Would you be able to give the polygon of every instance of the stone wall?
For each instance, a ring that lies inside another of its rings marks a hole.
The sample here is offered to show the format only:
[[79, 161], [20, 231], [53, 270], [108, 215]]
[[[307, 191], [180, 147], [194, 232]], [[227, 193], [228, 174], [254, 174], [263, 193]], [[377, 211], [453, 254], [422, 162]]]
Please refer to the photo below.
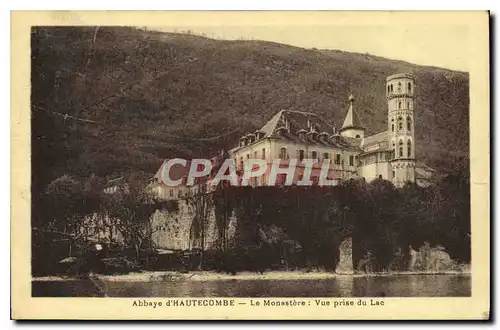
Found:
[[[152, 237], [153, 243], [156, 248], [163, 249], [186, 250], [194, 248], [200, 248], [200, 244], [199, 239], [195, 240], [191, 239], [191, 227], [195, 214], [193, 207], [184, 199], [178, 200], [178, 211], [174, 212], [165, 210], [158, 210], [153, 214], [152, 223], [153, 234]], [[205, 234], [205, 248], [211, 248], [216, 246], [218, 237], [214, 207], [212, 208], [209, 217]], [[230, 219], [230, 221], [227, 232], [229, 240], [235, 235], [236, 219], [234, 215]]]

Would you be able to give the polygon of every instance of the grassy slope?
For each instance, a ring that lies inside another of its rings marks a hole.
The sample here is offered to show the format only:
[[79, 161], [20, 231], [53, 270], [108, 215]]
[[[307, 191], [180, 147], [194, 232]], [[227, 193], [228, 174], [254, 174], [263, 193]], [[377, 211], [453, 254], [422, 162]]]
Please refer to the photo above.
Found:
[[[125, 171], [139, 170], [153, 173], [165, 157], [203, 155], [219, 148], [232, 147], [241, 133], [261, 127], [274, 113], [284, 108], [313, 112], [340, 126], [347, 109], [347, 97], [350, 90], [355, 94], [357, 110], [370, 135], [386, 129], [385, 77], [393, 73], [412, 71], [417, 83], [416, 122], [417, 156], [423, 161], [442, 170], [451, 170], [468, 151], [468, 74], [430, 67], [425, 67], [363, 54], [299, 48], [275, 43], [258, 41], [222, 41], [193, 36], [136, 30], [129, 28], [102, 28], [95, 33], [95, 28], [52, 28], [34, 29], [32, 35], [32, 103], [45, 109], [94, 120], [100, 124], [90, 124], [62, 118], [39, 110], [33, 110], [33, 174], [41, 185], [63, 173], [86, 175], [93, 172], [99, 175], [115, 175]], [[197, 141], [193, 139], [219, 135], [235, 130], [222, 138], [206, 141]]]

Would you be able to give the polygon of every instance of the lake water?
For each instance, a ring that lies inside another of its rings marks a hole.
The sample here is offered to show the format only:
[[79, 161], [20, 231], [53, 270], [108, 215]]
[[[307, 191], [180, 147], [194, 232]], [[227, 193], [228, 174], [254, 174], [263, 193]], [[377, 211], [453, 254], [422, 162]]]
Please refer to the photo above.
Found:
[[[385, 297], [432, 297], [471, 296], [471, 277], [467, 275], [401, 275], [354, 277], [346, 275], [334, 278], [322, 279], [292, 280], [240, 280], [191, 281], [125, 282], [115, 281], [100, 282], [101, 287], [109, 297]], [[71, 280], [69, 281], [34, 281], [32, 285], [32, 296], [71, 297], [100, 296], [99, 289], [89, 280]]]

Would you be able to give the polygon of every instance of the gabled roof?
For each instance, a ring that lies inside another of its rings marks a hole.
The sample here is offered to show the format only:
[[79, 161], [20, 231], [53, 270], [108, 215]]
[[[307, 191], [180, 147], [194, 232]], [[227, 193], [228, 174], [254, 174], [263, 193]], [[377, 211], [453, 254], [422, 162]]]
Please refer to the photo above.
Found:
[[309, 123], [314, 126], [317, 133], [326, 132], [329, 134], [334, 134], [334, 127], [326, 122], [320, 117], [313, 113], [289, 110], [281, 110], [266, 123], [259, 131], [264, 134], [264, 137], [269, 137], [278, 136], [277, 129], [281, 127], [287, 127], [290, 133], [295, 135], [300, 129], [311, 131], [307, 124]]
[[266, 135], [263, 136], [268, 137], [272, 136], [275, 131], [277, 127], [277, 125], [280, 120], [283, 113], [283, 110], [281, 110], [268, 121], [259, 131], [265, 134]]
[[351, 94], [349, 98], [350, 105], [346, 116], [342, 126], [341, 131], [346, 129], [353, 128], [360, 129], [364, 129], [364, 127], [361, 122], [358, 115], [354, 109], [353, 105], [354, 101], [354, 98], [352, 94]]
[[[361, 151], [359, 147], [360, 139], [349, 139], [338, 134], [338, 139], [332, 138], [332, 135], [336, 134], [336, 130], [334, 126], [330, 124], [314, 113], [289, 110], [281, 110], [270, 119], [258, 132], [263, 134], [252, 143], [256, 142], [263, 138], [283, 139], [299, 143], [304, 143], [322, 145], [339, 148], [346, 150]], [[236, 147], [230, 150], [233, 152], [241, 148], [244, 148], [248, 145]], [[326, 132], [327, 138], [323, 139], [317, 138]]]

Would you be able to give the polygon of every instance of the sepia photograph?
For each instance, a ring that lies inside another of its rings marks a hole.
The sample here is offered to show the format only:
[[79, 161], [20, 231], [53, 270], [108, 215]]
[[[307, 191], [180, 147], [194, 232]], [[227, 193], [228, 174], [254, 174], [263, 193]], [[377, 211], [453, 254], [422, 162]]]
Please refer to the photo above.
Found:
[[[471, 174], [471, 149], [482, 151], [482, 162], [489, 163], [488, 145], [473, 146], [471, 115], [472, 40], [476, 33], [467, 22], [434, 25], [417, 19], [433, 13], [420, 12], [408, 27], [399, 21], [369, 24], [370, 13], [359, 14], [362, 21], [330, 24], [317, 12], [318, 24], [293, 23], [293, 14], [281, 13], [290, 23], [237, 23], [238, 13], [205, 13], [206, 21], [170, 21], [163, 26], [160, 19], [127, 24], [85, 22], [67, 24], [79, 14], [51, 12], [49, 24], [29, 23], [29, 110], [28, 114], [29, 198], [27, 206], [29, 293], [30, 298], [97, 298], [129, 298], [128, 307], [186, 306], [310, 307], [384, 306], [386, 298], [472, 298], [476, 265], [489, 266], [489, 259], [473, 259], [472, 241], [488, 242], [489, 235], [474, 233], [474, 223], [489, 226], [489, 216], [474, 219], [471, 188], [476, 183]], [[482, 18], [488, 39], [488, 12], [475, 12], [474, 19]], [[234, 21], [219, 25], [213, 18], [233, 15]], [[475, 112], [489, 121], [489, 106]], [[489, 124], [475, 129], [489, 134]], [[489, 310], [476, 317], [489, 318]], [[264, 300], [231, 300], [241, 298]]]

